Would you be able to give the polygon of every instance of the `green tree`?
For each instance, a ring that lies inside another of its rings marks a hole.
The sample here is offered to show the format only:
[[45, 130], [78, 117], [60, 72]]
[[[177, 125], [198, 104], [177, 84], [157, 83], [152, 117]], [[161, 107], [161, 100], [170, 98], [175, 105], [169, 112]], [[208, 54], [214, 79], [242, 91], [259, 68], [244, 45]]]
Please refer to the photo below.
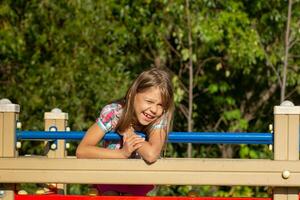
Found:
[[[288, 64], [286, 76], [285, 97], [296, 104], [300, 104], [299, 41], [299, 0], [293, 2], [291, 9], [289, 44], [289, 55], [285, 57], [285, 32], [288, 19], [288, 2], [279, 0], [269, 1], [255, 0], [251, 1], [241, 0], [216, 1], [212, 0], [196, 1], [181, 0], [177, 1], [153, 0], [141, 1], [116, 0], [100, 1], [45, 1], [36, 1], [5, 0], [0, 2], [0, 97], [9, 99], [21, 105], [21, 119], [24, 129], [39, 130], [43, 129], [43, 114], [56, 106], [69, 113], [71, 130], [86, 130], [96, 117], [102, 106], [111, 101], [124, 95], [129, 84], [139, 72], [150, 66], [167, 67], [174, 76], [175, 96], [176, 105], [174, 131], [191, 130], [187, 120], [193, 121], [192, 131], [267, 131], [269, 123], [273, 121], [272, 107], [280, 103], [280, 90], [283, 86], [282, 76], [284, 63]], [[192, 145], [192, 157], [215, 157], [270, 158], [272, 155], [267, 146], [255, 145]], [[229, 196], [267, 196], [265, 188], [246, 187], [174, 186], [162, 186], [154, 193], [165, 195], [187, 195], [192, 191], [200, 195]], [[185, 144], [168, 144], [167, 156], [178, 157], [188, 157]], [[41, 144], [28, 143], [22, 150], [40, 154]], [[82, 186], [75, 186], [69, 190], [75, 193], [80, 192]]]

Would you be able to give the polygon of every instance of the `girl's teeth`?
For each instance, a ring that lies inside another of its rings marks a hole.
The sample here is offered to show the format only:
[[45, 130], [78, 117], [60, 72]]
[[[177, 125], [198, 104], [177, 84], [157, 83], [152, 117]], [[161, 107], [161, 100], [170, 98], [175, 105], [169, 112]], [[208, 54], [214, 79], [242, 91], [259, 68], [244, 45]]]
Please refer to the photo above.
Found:
[[145, 115], [146, 117], [151, 119], [152, 117], [149, 115], [145, 113]]

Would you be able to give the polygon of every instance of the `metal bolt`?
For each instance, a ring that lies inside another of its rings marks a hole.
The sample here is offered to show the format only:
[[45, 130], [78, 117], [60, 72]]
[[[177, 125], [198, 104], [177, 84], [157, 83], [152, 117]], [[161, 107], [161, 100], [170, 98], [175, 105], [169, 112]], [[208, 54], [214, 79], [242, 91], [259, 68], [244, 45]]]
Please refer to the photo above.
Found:
[[273, 149], [273, 145], [269, 145], [268, 147], [271, 152]]
[[22, 128], [22, 124], [19, 120], [16, 125], [18, 129], [21, 129]]
[[286, 170], [285, 169], [282, 173], [282, 177], [285, 179], [288, 179], [290, 176], [290, 171]]
[[54, 142], [52, 145], [51, 143], [51, 149], [54, 150], [58, 147], [57, 146]]
[[22, 147], [21, 141], [20, 143], [19, 140], [16, 144], [16, 148], [19, 149]]
[[49, 127], [51, 128], [48, 130], [53, 132], [57, 131], [57, 128], [55, 126], [51, 126], [53, 127]]
[[273, 132], [273, 124], [269, 124], [269, 130], [272, 134]]
[[70, 147], [70, 143], [66, 143], [66, 149], [69, 149]]

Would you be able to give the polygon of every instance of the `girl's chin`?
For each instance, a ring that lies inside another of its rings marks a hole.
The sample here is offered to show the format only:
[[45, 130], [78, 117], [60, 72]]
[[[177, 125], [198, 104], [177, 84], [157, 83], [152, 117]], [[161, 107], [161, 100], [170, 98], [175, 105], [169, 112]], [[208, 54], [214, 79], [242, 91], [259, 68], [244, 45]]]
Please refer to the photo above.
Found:
[[145, 119], [141, 118], [137, 120], [139, 121], [139, 123], [144, 126], [148, 125], [154, 120], [149, 120], [149, 121]]
[[139, 120], [139, 123], [144, 126], [146, 126], [150, 124], [152, 122], [144, 121]]

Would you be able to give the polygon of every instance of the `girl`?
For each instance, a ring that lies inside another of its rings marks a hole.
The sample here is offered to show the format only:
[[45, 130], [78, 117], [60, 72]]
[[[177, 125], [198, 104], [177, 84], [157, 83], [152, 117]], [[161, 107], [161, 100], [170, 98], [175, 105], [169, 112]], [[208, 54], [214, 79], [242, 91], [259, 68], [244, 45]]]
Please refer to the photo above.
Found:
[[[140, 74], [130, 87], [124, 99], [107, 105], [103, 108], [95, 123], [89, 128], [77, 149], [76, 154], [77, 158], [120, 158], [124, 159], [133, 158], [141, 158], [150, 163], [155, 162], [159, 157], [168, 133], [173, 115], [173, 109], [174, 105], [173, 98], [173, 90], [171, 81], [167, 72], [161, 69], [156, 68], [152, 68]], [[96, 185], [97, 190], [103, 195], [129, 195], [145, 196], [149, 191], [153, 189], [153, 185]], [[123, 136], [123, 140], [117, 143], [110, 142], [104, 144], [104, 148], [97, 147], [97, 143], [103, 138], [106, 132], [114, 131]], [[141, 131], [147, 134], [145, 139], [136, 134], [135, 131]]]

